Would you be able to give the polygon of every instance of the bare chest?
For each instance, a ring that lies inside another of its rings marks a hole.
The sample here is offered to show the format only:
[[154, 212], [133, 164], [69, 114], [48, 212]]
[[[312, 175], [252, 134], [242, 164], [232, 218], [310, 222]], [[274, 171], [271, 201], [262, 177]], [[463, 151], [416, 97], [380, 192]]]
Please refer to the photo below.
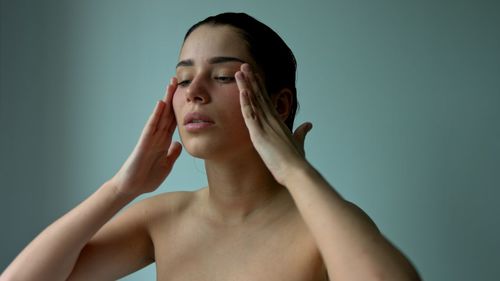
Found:
[[326, 280], [326, 275], [321, 258], [314, 244], [306, 231], [296, 224], [281, 224], [266, 226], [228, 228], [224, 227], [220, 228], [204, 225], [194, 221], [185, 221], [178, 224], [175, 228], [171, 225], [166, 229], [161, 229], [153, 235], [158, 280], [167, 281], [200, 280], [213, 281], [280, 280], [299, 281]]

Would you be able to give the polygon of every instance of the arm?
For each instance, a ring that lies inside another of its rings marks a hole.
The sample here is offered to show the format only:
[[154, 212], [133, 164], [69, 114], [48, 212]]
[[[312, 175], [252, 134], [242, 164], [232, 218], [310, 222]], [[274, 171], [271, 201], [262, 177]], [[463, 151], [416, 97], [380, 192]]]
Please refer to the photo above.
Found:
[[107, 223], [117, 212], [141, 194], [155, 190], [168, 175], [181, 150], [180, 144], [171, 142], [176, 125], [172, 107], [172, 98], [177, 84], [174, 78], [168, 87], [165, 100], [159, 101], [147, 123], [133, 152], [115, 176], [100, 187], [97, 191], [75, 208], [49, 226], [32, 241], [16, 258], [0, 276], [0, 281], [15, 280], [61, 280], [72, 279], [99, 280], [115, 278], [138, 269], [152, 262], [153, 251], [143, 219], [140, 215], [143, 204], [132, 207], [116, 218]]
[[278, 183], [286, 187], [294, 199], [299, 211], [313, 236], [327, 268], [330, 280], [419, 280], [418, 275], [407, 259], [380, 233], [368, 216], [353, 204], [345, 201], [307, 161], [304, 156], [303, 143], [306, 134], [311, 128], [311, 124], [307, 123], [300, 126], [293, 136], [283, 123], [288, 114], [287, 110], [291, 100], [290, 93], [285, 89], [271, 97], [266, 94], [259, 79], [250, 69], [248, 65], [242, 65], [241, 71], [235, 74], [240, 92], [240, 100], [243, 116], [255, 148]]
[[375, 225], [365, 213], [355, 205], [344, 200], [312, 166], [306, 164], [301, 167], [293, 167], [290, 176], [284, 183], [292, 195], [303, 218], [315, 239], [326, 265], [331, 280], [420, 280], [415, 270], [406, 258], [380, 233]]
[[[49, 226], [32, 241], [18, 256], [5, 271], [1, 276], [0, 280], [66, 280], [72, 271], [79, 257], [82, 250], [95, 233], [116, 213], [132, 199], [121, 196], [116, 192], [116, 188], [108, 182], [106, 183], [87, 199], [75, 208]], [[102, 265], [106, 265], [106, 262], [101, 260]]]

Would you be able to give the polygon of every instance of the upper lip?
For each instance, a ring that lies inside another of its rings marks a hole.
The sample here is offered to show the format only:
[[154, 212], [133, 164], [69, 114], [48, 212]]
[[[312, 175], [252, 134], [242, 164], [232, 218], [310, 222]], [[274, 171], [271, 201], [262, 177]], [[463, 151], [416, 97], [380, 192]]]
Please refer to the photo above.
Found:
[[184, 116], [184, 125], [191, 123], [196, 120], [204, 121], [205, 122], [214, 123], [214, 122], [211, 118], [206, 115], [199, 112], [190, 112]]

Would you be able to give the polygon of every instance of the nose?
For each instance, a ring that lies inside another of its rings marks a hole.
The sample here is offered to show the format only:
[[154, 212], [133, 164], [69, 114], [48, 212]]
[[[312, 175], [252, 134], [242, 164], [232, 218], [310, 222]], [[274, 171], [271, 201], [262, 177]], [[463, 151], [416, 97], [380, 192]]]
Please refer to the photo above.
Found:
[[196, 77], [191, 81], [186, 90], [186, 100], [189, 102], [201, 103], [205, 103], [209, 102], [210, 98], [209, 94], [206, 87], [207, 87], [206, 83], [204, 83], [203, 79], [200, 77]]

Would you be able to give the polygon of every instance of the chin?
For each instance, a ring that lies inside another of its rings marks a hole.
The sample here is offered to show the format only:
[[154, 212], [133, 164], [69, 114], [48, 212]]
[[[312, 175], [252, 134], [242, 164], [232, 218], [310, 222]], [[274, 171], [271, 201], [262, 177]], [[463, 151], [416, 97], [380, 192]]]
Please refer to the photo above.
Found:
[[188, 138], [190, 139], [184, 138], [182, 139], [182, 143], [185, 150], [192, 156], [196, 158], [204, 159], [208, 159], [213, 158], [216, 154], [220, 154], [221, 145], [217, 145], [215, 141], [206, 139], [205, 139], [199, 138]]
[[188, 148], [188, 146], [184, 145], [183, 145], [186, 152], [193, 157], [205, 160], [209, 158], [210, 156], [210, 155], [205, 149], [195, 148]]
[[208, 139], [200, 138], [191, 138], [189, 139], [185, 139], [182, 141], [184, 149], [193, 157], [198, 158], [205, 160], [226, 159], [228, 160], [234, 157], [237, 157], [243, 154], [245, 148], [249, 148], [254, 149], [250, 141], [246, 146], [244, 142], [226, 138], [222, 140], [217, 140], [213, 138]]

